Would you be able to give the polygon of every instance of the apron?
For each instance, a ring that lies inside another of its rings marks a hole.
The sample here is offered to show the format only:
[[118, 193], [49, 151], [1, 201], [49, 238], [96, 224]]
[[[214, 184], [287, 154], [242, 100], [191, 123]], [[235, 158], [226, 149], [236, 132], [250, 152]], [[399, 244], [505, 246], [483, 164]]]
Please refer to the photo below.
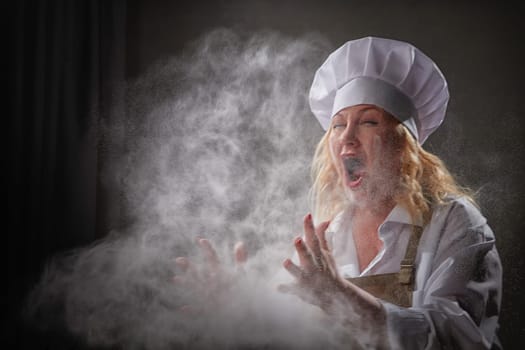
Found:
[[347, 278], [348, 281], [365, 290], [374, 296], [387, 302], [403, 307], [408, 307], [412, 306], [412, 293], [414, 289], [415, 275], [415, 267], [414, 263], [416, 257], [417, 249], [423, 229], [419, 226], [415, 226], [408, 244], [405, 256], [401, 263], [399, 272], [395, 273], [381, 274], [351, 278]]

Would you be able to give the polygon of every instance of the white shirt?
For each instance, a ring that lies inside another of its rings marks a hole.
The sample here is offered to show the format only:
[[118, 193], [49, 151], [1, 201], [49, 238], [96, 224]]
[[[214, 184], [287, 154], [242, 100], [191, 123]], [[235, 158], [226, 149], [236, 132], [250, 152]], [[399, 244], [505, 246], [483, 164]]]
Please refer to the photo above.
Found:
[[[394, 348], [409, 349], [491, 349], [496, 338], [501, 299], [501, 264], [495, 245], [494, 234], [477, 208], [464, 198], [457, 198], [444, 205], [434, 208], [431, 220], [424, 228], [419, 245], [416, 260], [416, 276], [412, 307], [404, 308], [383, 302], [387, 313], [387, 325], [391, 342]], [[359, 265], [350, 225], [351, 217], [344, 212], [335, 217], [327, 231], [327, 237], [332, 246], [334, 258], [343, 277], [353, 277], [394, 272], [398, 272], [414, 225], [409, 214], [402, 206], [396, 206], [377, 230], [384, 247], [360, 274]]]

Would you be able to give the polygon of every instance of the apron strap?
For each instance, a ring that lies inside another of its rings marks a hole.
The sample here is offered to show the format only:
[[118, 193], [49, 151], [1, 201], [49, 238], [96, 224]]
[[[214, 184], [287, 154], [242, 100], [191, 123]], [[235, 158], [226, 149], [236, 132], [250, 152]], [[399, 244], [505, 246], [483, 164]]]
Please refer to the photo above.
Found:
[[412, 234], [410, 237], [404, 259], [401, 261], [400, 270], [398, 276], [398, 280], [400, 284], [405, 285], [409, 285], [412, 291], [415, 280], [414, 276], [415, 270], [415, 262], [417, 250], [423, 229], [419, 226], [414, 226]]

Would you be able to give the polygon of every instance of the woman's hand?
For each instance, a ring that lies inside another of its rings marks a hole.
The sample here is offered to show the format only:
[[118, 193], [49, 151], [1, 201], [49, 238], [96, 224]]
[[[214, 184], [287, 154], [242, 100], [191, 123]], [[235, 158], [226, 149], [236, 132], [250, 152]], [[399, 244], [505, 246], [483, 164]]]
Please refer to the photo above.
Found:
[[182, 273], [174, 276], [173, 280], [177, 287], [184, 289], [192, 297], [188, 298], [193, 302], [179, 308], [182, 311], [193, 313], [199, 313], [205, 309], [216, 306], [220, 303], [222, 297], [235, 281], [237, 274], [242, 273], [243, 266], [247, 259], [247, 252], [243, 243], [238, 241], [235, 245], [233, 253], [235, 266], [233, 271], [221, 262], [216, 250], [208, 239], [198, 238], [197, 243], [204, 257], [204, 261], [199, 264], [193, 263], [186, 257], [179, 257], [175, 259], [175, 263]]
[[338, 274], [332, 255], [330, 254], [325, 235], [329, 222], [323, 222], [318, 227], [314, 228], [311, 215], [309, 213], [304, 220], [304, 239], [300, 237], [295, 238], [294, 243], [299, 260], [299, 267], [291, 259], [287, 259], [283, 262], [283, 266], [296, 279], [296, 283], [279, 286], [279, 290], [296, 295], [305, 301], [318, 306], [329, 313], [333, 300], [334, 294], [338, 293], [344, 283]]
[[377, 326], [385, 326], [385, 313], [381, 304], [375, 297], [346, 280], [339, 275], [336, 264], [328, 246], [325, 233], [330, 222], [324, 222], [314, 228], [312, 217], [309, 213], [304, 220], [304, 239], [298, 236], [294, 242], [299, 260], [299, 266], [287, 258], [282, 265], [295, 277], [296, 282], [292, 284], [282, 285], [278, 288], [284, 292], [296, 295], [305, 301], [318, 306], [330, 315], [341, 317], [344, 322], [359, 328], [364, 323], [373, 322]]

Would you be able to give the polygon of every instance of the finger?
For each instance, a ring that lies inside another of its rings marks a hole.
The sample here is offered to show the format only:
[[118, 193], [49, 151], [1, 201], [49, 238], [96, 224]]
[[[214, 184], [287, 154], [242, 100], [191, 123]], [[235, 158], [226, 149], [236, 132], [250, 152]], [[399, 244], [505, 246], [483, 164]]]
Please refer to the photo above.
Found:
[[298, 279], [302, 277], [303, 274], [301, 269], [289, 259], [285, 259], [283, 263], [283, 267], [293, 276]]
[[190, 260], [185, 257], [179, 257], [174, 260], [176, 264], [182, 271], [184, 275], [173, 276], [173, 282], [178, 285], [190, 285], [193, 283], [198, 283], [201, 279], [199, 273], [194, 265], [190, 261]]
[[217, 254], [211, 243], [208, 239], [201, 238], [198, 242], [200, 247], [201, 247], [203, 252], [204, 252], [205, 258], [210, 267], [214, 269], [219, 267], [219, 259]]
[[316, 236], [317, 237], [320, 232], [324, 232], [323, 233], [326, 231], [330, 224], [330, 221], [324, 221], [315, 228], [315, 232]]
[[314, 256], [320, 256], [320, 253], [319, 242], [316, 236], [315, 229], [313, 223], [312, 215], [310, 214], [309, 214], [305, 216], [303, 223], [304, 230], [305, 236], [305, 242], [307, 246], [311, 251]]
[[312, 255], [305, 244], [302, 238], [300, 237], [296, 237], [294, 241], [294, 244], [296, 248], [296, 250], [298, 254], [300, 266], [304, 269], [308, 271], [311, 271], [314, 267], [315, 266]]
[[323, 249], [323, 255], [325, 263], [325, 267], [329, 270], [332, 276], [332, 277], [336, 278], [339, 276], [338, 272], [337, 265], [333, 256], [331, 252], [327, 250]]
[[189, 267], [189, 262], [187, 258], [185, 257], [177, 257], [175, 260], [175, 262], [176, 266], [180, 268], [183, 272], [187, 272]]
[[331, 222], [327, 221], [319, 225], [319, 226], [316, 230], [316, 234], [321, 249], [328, 251], [330, 250], [328, 244], [326, 237], [326, 231], [330, 223]]
[[238, 266], [242, 266], [247, 260], [248, 256], [247, 251], [243, 242], [237, 242], [234, 247], [234, 252], [235, 262]]
[[184, 284], [184, 278], [183, 278], [180, 276], [176, 275], [172, 277], [172, 281], [174, 285], [181, 286], [185, 285]]
[[175, 260], [176, 266], [182, 270], [182, 271], [186, 276], [191, 275], [192, 278], [196, 278], [198, 274], [197, 270], [193, 264], [192, 264], [188, 258], [184, 257], [177, 257]]

